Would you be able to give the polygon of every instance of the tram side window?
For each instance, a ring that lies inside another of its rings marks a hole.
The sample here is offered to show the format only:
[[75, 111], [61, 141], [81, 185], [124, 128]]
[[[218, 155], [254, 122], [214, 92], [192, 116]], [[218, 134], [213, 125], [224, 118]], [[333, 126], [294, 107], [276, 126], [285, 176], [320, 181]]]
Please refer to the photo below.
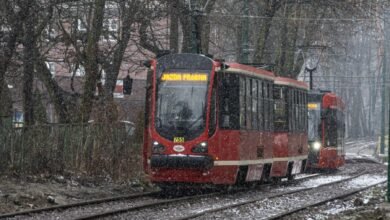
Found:
[[219, 120], [220, 128], [227, 129], [239, 129], [240, 126], [239, 121], [240, 123], [239, 111], [240, 113], [239, 100], [239, 79], [237, 75], [231, 74], [221, 73], [218, 77], [219, 85], [218, 93], [219, 101], [219, 114], [220, 112]]
[[343, 112], [338, 110], [337, 113], [337, 122], [338, 138], [338, 145], [339, 147], [343, 147], [343, 141], [345, 130], [344, 118], [344, 114]]
[[273, 103], [273, 99], [272, 95], [273, 91], [273, 87], [271, 90], [271, 86], [270, 83], [266, 84], [268, 85], [268, 114], [269, 118], [268, 120], [269, 124], [268, 125], [269, 130], [273, 130], [273, 118], [274, 114], [273, 111], [274, 113], [273, 107], [274, 109]]
[[262, 89], [263, 97], [263, 119], [264, 125], [263, 130], [269, 131], [273, 129], [273, 113], [274, 109], [273, 102], [272, 93], [273, 95], [272, 85], [270, 82], [266, 81], [262, 84], [263, 90]]
[[286, 88], [284, 87], [279, 86], [275, 86], [273, 90], [274, 108], [274, 127], [276, 131], [285, 131], [289, 128], [287, 126], [288, 124], [287, 117], [287, 113], [286, 92]]
[[264, 130], [268, 131], [270, 129], [269, 126], [269, 121], [270, 115], [269, 108], [268, 91], [268, 83], [266, 82], [262, 85], [264, 85], [263, 89], [264, 99]]
[[240, 93], [239, 95], [240, 103], [240, 128], [245, 128], [247, 127], [246, 120], [247, 122], [246, 115], [247, 117], [246, 110], [246, 81], [244, 77], [240, 77], [240, 85], [239, 89]]
[[326, 137], [327, 141], [327, 145], [330, 146], [334, 147], [337, 146], [338, 133], [337, 124], [337, 113], [335, 109], [328, 109], [326, 115], [326, 126], [325, 124], [327, 136]]
[[304, 131], [304, 119], [305, 115], [304, 108], [303, 102], [304, 104], [303, 97], [303, 91], [301, 90], [299, 91], [300, 95], [300, 99], [299, 102], [300, 100], [299, 106], [300, 104], [300, 131]]
[[294, 131], [293, 128], [293, 124], [294, 120], [292, 116], [293, 116], [293, 108], [291, 108], [293, 105], [293, 98], [292, 100], [293, 89], [288, 89], [287, 92], [287, 98], [288, 102], [287, 105], [288, 105], [287, 109], [288, 113], [287, 112], [288, 116], [288, 127], [289, 131]]
[[257, 130], [258, 130], [258, 106], [257, 102], [258, 98], [258, 88], [257, 90], [258, 84], [257, 80], [253, 79], [251, 79], [252, 84], [251, 82], [252, 88], [251, 87], [252, 101], [252, 129]]
[[295, 90], [294, 92], [295, 96], [294, 99], [295, 99], [294, 103], [295, 103], [294, 107], [295, 111], [295, 130], [298, 131], [299, 131], [299, 107], [298, 94], [298, 90]]
[[269, 123], [270, 130], [274, 130], [274, 122], [273, 124], [274, 118], [273, 107], [274, 101], [272, 96], [273, 86], [270, 82], [269, 85], [268, 83], [269, 87], [268, 93], [270, 95], [268, 96], [269, 98], [269, 111], [270, 115], [268, 116], [270, 116]]
[[304, 131], [307, 131], [308, 127], [308, 116], [307, 112], [308, 112], [307, 106], [308, 100], [307, 102], [308, 95], [306, 89], [304, 92], [304, 101], [303, 105], [304, 109]]
[[258, 81], [258, 126], [259, 130], [263, 130], [264, 128], [264, 106], [263, 89], [263, 83], [262, 81]]
[[291, 114], [289, 118], [289, 119], [291, 126], [291, 131], [295, 132], [296, 129], [295, 128], [296, 121], [295, 118], [295, 98], [294, 100], [295, 94], [295, 89], [292, 89], [290, 90], [289, 91], [290, 102], [292, 104], [288, 107], [290, 112], [291, 112]]
[[250, 78], [246, 78], [246, 116], [246, 128], [248, 129], [252, 129], [252, 91], [251, 86], [252, 88], [252, 82]]

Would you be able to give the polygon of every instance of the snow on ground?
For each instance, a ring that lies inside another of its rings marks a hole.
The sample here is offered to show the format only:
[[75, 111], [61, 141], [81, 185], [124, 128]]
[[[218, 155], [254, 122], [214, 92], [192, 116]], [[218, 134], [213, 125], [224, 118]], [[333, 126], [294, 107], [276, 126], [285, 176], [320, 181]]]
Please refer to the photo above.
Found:
[[345, 187], [347, 189], [354, 189], [364, 187], [378, 183], [387, 179], [388, 178], [384, 176], [374, 175], [364, 175], [350, 181], [349, 182]]
[[283, 187], [275, 190], [279, 191], [292, 190], [296, 190], [304, 188], [312, 187], [316, 187], [320, 185], [336, 181], [344, 179], [350, 177], [345, 175], [344, 175], [342, 176], [328, 176], [320, 177], [313, 179], [308, 180], [304, 182], [300, 183], [295, 186], [287, 187]]
[[345, 175], [343, 176], [329, 176], [321, 177], [314, 179], [309, 180], [301, 183], [300, 185], [303, 187], [307, 188], [308, 187], [316, 187], [320, 185], [328, 183], [337, 181], [348, 178], [350, 176], [345, 176]]
[[[323, 211], [323, 214], [330, 215], [334, 215], [338, 214], [347, 210], [355, 209], [355, 208], [352, 203], [353, 202], [349, 202], [347, 203], [339, 204], [335, 204], [332, 208]], [[331, 206], [333, 204], [330, 202], [328, 202], [327, 206]]]
[[346, 153], [345, 156], [346, 159], [368, 159], [377, 160], [377, 159], [374, 155], [370, 154], [364, 154], [350, 153]]
[[297, 174], [295, 178], [297, 180], [310, 177], [314, 176], [318, 176], [318, 174]]

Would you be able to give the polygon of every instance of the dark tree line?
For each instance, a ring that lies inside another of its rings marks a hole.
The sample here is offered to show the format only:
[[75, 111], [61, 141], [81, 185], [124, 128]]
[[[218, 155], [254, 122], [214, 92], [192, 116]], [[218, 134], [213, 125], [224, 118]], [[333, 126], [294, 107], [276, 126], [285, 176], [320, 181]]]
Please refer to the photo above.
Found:
[[[59, 123], [87, 122], [95, 109], [99, 109], [101, 121], [116, 121], [118, 116], [113, 98], [113, 94], [118, 76], [123, 69], [128, 69], [130, 73], [141, 68], [140, 63], [141, 59], [149, 59], [164, 50], [175, 52], [194, 52], [194, 45], [199, 44], [202, 53], [229, 60], [239, 61], [246, 51], [249, 56], [249, 62], [273, 64], [273, 69], [278, 75], [296, 78], [304, 74], [305, 58], [310, 57], [310, 45], [321, 45], [325, 47], [317, 72], [317, 88], [330, 88], [343, 96], [349, 107], [347, 119], [351, 137], [375, 132], [381, 83], [380, 78], [384, 62], [382, 58], [384, 48], [383, 15], [386, 1], [364, 1], [360, 0], [346, 1], [333, 0], [329, 1], [297, 0], [247, 0], [248, 10], [242, 0], [193, 0], [189, 1], [179, 0], [142, 0], [96, 0], [92, 1], [66, 0], [1, 0], [0, 19], [0, 85], [1, 117], [12, 114], [11, 90], [7, 86], [9, 81], [17, 78], [21, 80], [23, 90], [19, 92], [23, 100], [25, 122], [28, 126], [39, 121], [34, 107], [39, 100], [35, 94], [33, 82], [37, 80], [43, 84], [45, 96], [53, 104]], [[69, 84], [71, 89], [64, 89], [50, 72], [47, 62], [60, 60], [72, 74]], [[369, 89], [360, 86], [359, 82], [352, 88], [345, 88], [346, 76], [356, 79], [365, 76], [371, 76]], [[86, 73], [81, 81], [81, 86], [77, 86], [77, 75], [81, 70]], [[243, 37], [246, 23], [248, 27], [247, 38]], [[195, 40], [195, 24], [199, 31]], [[243, 45], [248, 47], [244, 52]]]

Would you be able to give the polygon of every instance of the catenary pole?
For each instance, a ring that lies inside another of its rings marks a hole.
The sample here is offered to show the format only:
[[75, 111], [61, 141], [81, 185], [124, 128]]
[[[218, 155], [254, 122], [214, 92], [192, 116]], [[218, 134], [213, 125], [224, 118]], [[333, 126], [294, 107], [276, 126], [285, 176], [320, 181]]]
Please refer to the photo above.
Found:
[[240, 62], [243, 63], [249, 63], [249, 5], [248, 0], [244, 0], [243, 5], [243, 11], [245, 16], [246, 17], [241, 19], [242, 23], [242, 29], [243, 27], [241, 38], [242, 36], [242, 45]]
[[[381, 107], [381, 129], [380, 148], [380, 154], [384, 155], [385, 151], [385, 108], [386, 103], [385, 100], [386, 100], [385, 95], [385, 83], [382, 83], [381, 92], [381, 98], [382, 102]], [[386, 41], [385, 39], [384, 48], [383, 64], [382, 73], [382, 82], [385, 82], [386, 78], [386, 65], [387, 67], [386, 60]], [[385, 31], [386, 33], [386, 28]]]
[[[383, 56], [384, 61], [383, 63], [384, 67], [383, 78], [385, 83], [385, 77], [387, 61], [387, 54], [389, 37], [387, 32], [388, 12], [387, 7], [384, 11], [384, 36], [385, 41], [384, 42], [384, 58]], [[388, 121], [389, 119], [389, 125], [388, 130], [389, 128], [388, 139], [388, 172], [387, 187], [387, 191], [386, 198], [387, 202], [390, 202], [390, 165], [389, 161], [390, 157], [390, 105], [389, 107], [389, 116]], [[383, 90], [385, 91], [384, 85], [384, 82], [383, 84]], [[383, 99], [382, 103], [384, 103], [386, 101]], [[390, 101], [389, 103], [386, 104], [390, 104]], [[385, 123], [383, 122], [382, 122], [383, 124]], [[390, 94], [389, 97], [390, 99]]]

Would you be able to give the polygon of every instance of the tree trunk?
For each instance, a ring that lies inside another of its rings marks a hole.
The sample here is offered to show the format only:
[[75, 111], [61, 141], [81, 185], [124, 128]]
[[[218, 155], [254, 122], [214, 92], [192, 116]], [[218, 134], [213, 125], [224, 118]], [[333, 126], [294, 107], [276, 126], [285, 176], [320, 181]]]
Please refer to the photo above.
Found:
[[[211, 27], [210, 24], [209, 19], [207, 16], [201, 16], [200, 22], [201, 28], [200, 26], [201, 34], [200, 33], [201, 41], [201, 45], [202, 53], [204, 54], [208, 54], [209, 52], [210, 31]], [[207, 6], [202, 6], [207, 8], [204, 9], [204, 13], [206, 14], [210, 14], [212, 9], [213, 9], [216, 2], [216, 0], [209, 0]], [[205, 1], [203, 1], [203, 4], [206, 4]]]
[[[36, 73], [37, 77], [43, 82], [46, 88], [51, 100], [53, 101], [55, 110], [58, 115], [59, 123], [70, 123], [72, 120], [72, 113], [68, 110], [72, 108], [75, 108], [75, 106], [71, 106], [70, 102], [66, 100], [66, 98], [71, 99], [70, 95], [66, 95], [66, 94], [53, 78], [50, 72], [47, 68], [43, 60], [38, 58], [37, 57], [35, 64], [37, 72]], [[39, 54], [38, 49], [35, 54]], [[71, 98], [74, 99], [76, 98]]]
[[264, 58], [266, 42], [270, 32], [270, 29], [272, 25], [272, 20], [276, 12], [279, 7], [279, 1], [273, 0], [266, 0], [266, 5], [264, 15], [266, 17], [263, 22], [260, 29], [257, 42], [257, 45], [255, 49], [254, 58], [254, 62], [257, 63], [262, 63]]
[[86, 75], [84, 87], [82, 97], [81, 104], [81, 108], [80, 121], [87, 122], [89, 119], [92, 108], [98, 79], [99, 79], [98, 62], [98, 47], [99, 47], [98, 43], [100, 38], [103, 22], [105, 0], [96, 0], [94, 6], [94, 7], [90, 29], [88, 33], [86, 52], [86, 58], [85, 67]]
[[179, 11], [178, 0], [171, 0], [173, 1], [169, 1], [170, 19], [170, 28], [169, 26], [170, 34], [169, 39], [170, 45], [170, 49], [172, 53], [178, 53], [179, 51], [179, 17], [178, 13]]
[[34, 29], [35, 21], [34, 5], [32, 1], [28, 1], [26, 8], [26, 12], [29, 18], [25, 22], [24, 28], [25, 30], [24, 34], [23, 49], [23, 97], [24, 117], [24, 121], [26, 126], [32, 125], [34, 123], [33, 98], [33, 83], [34, 61], [35, 35]]
[[[282, 76], [288, 76], [288, 74], [286, 71], [286, 54], [288, 49], [289, 33], [289, 20], [287, 19], [282, 19], [280, 23], [281, 28], [279, 36], [280, 36], [280, 41], [277, 53], [276, 70], [277, 75]], [[290, 16], [290, 12], [291, 8], [289, 5], [285, 5], [284, 8], [284, 18], [286, 18]]]

